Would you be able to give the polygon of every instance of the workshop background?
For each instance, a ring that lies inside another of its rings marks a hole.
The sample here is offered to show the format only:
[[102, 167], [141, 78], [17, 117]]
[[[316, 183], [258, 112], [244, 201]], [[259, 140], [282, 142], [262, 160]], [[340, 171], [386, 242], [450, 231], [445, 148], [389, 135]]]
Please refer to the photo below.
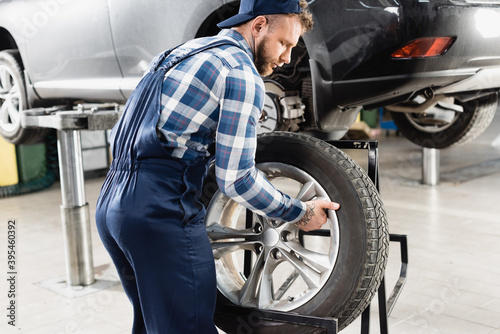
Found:
[[[379, 140], [380, 176], [381, 196], [387, 212], [390, 233], [408, 235], [408, 279], [389, 319], [389, 333], [471, 333], [500, 334], [500, 228], [500, 111], [497, 110], [493, 123], [477, 140], [465, 146], [440, 150], [440, 183], [434, 186], [422, 185], [422, 149], [397, 134], [397, 130], [380, 128], [379, 121], [367, 132], [367, 136]], [[71, 333], [108, 334], [131, 332], [132, 310], [119, 282], [114, 268], [98, 237], [94, 219], [95, 205], [103, 179], [103, 173], [109, 164], [106, 132], [83, 133], [82, 139], [86, 180], [85, 187], [91, 214], [92, 251], [97, 283], [85, 288], [68, 288], [65, 283], [66, 268], [60, 212], [61, 198], [60, 187], [52, 161], [45, 161], [47, 147], [34, 145], [17, 148], [0, 140], [1, 157], [0, 178], [4, 192], [0, 202], [0, 301], [2, 313], [0, 333], [53, 334]], [[7, 222], [12, 219], [17, 222], [17, 328], [8, 325], [9, 285], [7, 274], [8, 229]], [[386, 288], [389, 293], [398, 278], [401, 262], [399, 244], [391, 242], [389, 260], [386, 272]], [[372, 303], [370, 333], [379, 333], [376, 297]], [[34, 180], [42, 184], [30, 184], [30, 188], [49, 186], [45, 189], [36, 191], [19, 186], [17, 190], [8, 185], [14, 178], [17, 184], [28, 184]], [[344, 329], [343, 333], [360, 333], [360, 319]], [[8, 156], [15, 160], [20, 169], [16, 172], [9, 164]], [[5, 189], [15, 190], [25, 194], [6, 194]], [[356, 159], [363, 159], [355, 152], [348, 152]]]

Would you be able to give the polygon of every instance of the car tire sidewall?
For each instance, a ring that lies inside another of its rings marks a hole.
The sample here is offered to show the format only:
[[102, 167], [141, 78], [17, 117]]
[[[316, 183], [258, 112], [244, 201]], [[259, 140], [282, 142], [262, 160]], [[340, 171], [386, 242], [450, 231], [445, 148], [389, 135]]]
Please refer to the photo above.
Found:
[[[368, 261], [367, 234], [369, 226], [367, 226], [368, 214], [360, 195], [361, 188], [370, 187], [373, 196], [375, 189], [362, 170], [348, 157], [340, 151], [332, 147], [330, 151], [325, 151], [320, 147], [314, 147], [321, 142], [312, 139], [308, 144], [297, 145], [297, 141], [292, 134], [282, 134], [286, 135], [278, 139], [279, 143], [273, 143], [274, 139], [261, 138], [260, 142], [266, 143], [256, 157], [256, 163], [269, 162], [278, 160], [283, 163], [293, 165], [313, 176], [316, 180], [326, 191], [332, 200], [340, 202], [342, 208], [337, 211], [340, 233], [338, 258], [331, 276], [320, 292], [311, 301], [293, 311], [303, 314], [322, 316], [330, 316], [334, 315], [341, 318], [347, 315], [341, 315], [347, 304], [351, 303], [358, 288], [356, 284], [363, 274], [364, 266]], [[343, 328], [344, 320], [340, 319], [339, 327]], [[352, 182], [367, 183], [356, 185]], [[304, 140], [308, 136], [301, 136]], [[336, 153], [332, 157], [332, 152]]]
[[[341, 202], [341, 209], [337, 211], [340, 233], [338, 258], [332, 273], [320, 292], [306, 303], [292, 311], [301, 314], [317, 316], [334, 316], [339, 318], [339, 328], [344, 328], [365, 309], [379, 285], [385, 268], [387, 253], [388, 235], [386, 227], [385, 212], [379, 219], [383, 220], [383, 228], [367, 225], [380, 223], [373, 221], [374, 210], [364, 208], [370, 203], [362, 203], [367, 200], [366, 191], [377, 197], [375, 188], [363, 171], [349, 158], [342, 152], [331, 147], [327, 152], [324, 146], [315, 146], [321, 141], [313, 140], [300, 144], [296, 138], [304, 139], [309, 137], [295, 134], [283, 133], [278, 136], [274, 133], [260, 137], [255, 163], [278, 162], [292, 165], [311, 175], [325, 189], [332, 200]], [[272, 323], [258, 329], [254, 333], [289, 333], [295, 326]], [[220, 327], [232, 333], [242, 323], [235, 323], [228, 317], [217, 316], [215, 320]], [[375, 246], [376, 249], [369, 249], [372, 245], [367, 233], [383, 234], [378, 237], [383, 245]], [[218, 304], [227, 304], [230, 302], [219, 293]], [[373, 264], [374, 259], [368, 257], [378, 249], [382, 250]], [[372, 274], [372, 282], [363, 281], [363, 277]], [[376, 274], [371, 272], [370, 266], [378, 266]], [[301, 327], [301, 333], [307, 333]]]
[[[18, 111], [20, 115], [22, 109], [27, 109], [28, 105], [25, 82], [23, 74], [23, 67], [21, 58], [17, 50], [5, 50], [0, 52], [0, 63], [8, 67], [17, 85], [19, 85], [20, 95], [20, 107]], [[33, 144], [42, 142], [49, 130], [45, 128], [31, 128], [33, 129], [22, 128], [20, 121], [12, 131], [8, 131], [0, 126], [0, 134], [7, 142], [14, 144]]]
[[[6, 50], [1, 52], [0, 53], [0, 65], [8, 67], [10, 71], [9, 71], [16, 84], [18, 85], [20, 92], [20, 107], [19, 111], [26, 108], [27, 103], [24, 79], [23, 80], [22, 73], [22, 69], [18, 52], [11, 50]], [[13, 131], [8, 131], [0, 126], [0, 134], [9, 140], [15, 140], [19, 135], [19, 133], [22, 128], [20, 122]]]

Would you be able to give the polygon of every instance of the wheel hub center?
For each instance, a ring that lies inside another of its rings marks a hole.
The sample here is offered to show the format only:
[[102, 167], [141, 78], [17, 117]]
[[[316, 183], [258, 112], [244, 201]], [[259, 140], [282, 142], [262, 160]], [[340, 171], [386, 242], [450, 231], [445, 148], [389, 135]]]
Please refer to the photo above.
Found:
[[272, 229], [267, 229], [263, 234], [263, 242], [266, 246], [271, 247], [275, 246], [279, 241], [279, 234], [276, 230], [271, 228]]

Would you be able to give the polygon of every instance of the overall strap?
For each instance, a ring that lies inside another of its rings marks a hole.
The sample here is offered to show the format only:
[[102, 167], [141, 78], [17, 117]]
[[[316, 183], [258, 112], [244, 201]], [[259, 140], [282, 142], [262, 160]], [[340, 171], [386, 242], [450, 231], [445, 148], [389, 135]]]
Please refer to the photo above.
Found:
[[182, 44], [174, 48], [168, 50], [163, 53], [155, 62], [151, 68], [151, 71], [163, 70], [167, 71], [172, 68], [179, 63], [188, 58], [196, 54], [207, 50], [216, 47], [224, 45], [232, 45], [241, 48], [237, 43], [228, 39], [218, 39], [210, 43], [199, 48], [191, 50], [191, 51], [173, 58], [166, 63], [162, 64], [164, 60], [168, 57], [171, 52], [177, 48], [182, 45]]
[[223, 45], [232, 45], [242, 48], [236, 43], [227, 39], [218, 39], [208, 44], [181, 55], [173, 57], [164, 64], [162, 63], [175, 48], [166, 51], [154, 60], [149, 72], [143, 77], [127, 101], [122, 117], [114, 127], [111, 133], [111, 143], [113, 155], [115, 159], [119, 158], [128, 161], [132, 161], [143, 158], [162, 157], [166, 156], [166, 151], [161, 147], [157, 137], [156, 126], [161, 108], [161, 91], [165, 73], [174, 66], [185, 59], [191, 56], [211, 48]]

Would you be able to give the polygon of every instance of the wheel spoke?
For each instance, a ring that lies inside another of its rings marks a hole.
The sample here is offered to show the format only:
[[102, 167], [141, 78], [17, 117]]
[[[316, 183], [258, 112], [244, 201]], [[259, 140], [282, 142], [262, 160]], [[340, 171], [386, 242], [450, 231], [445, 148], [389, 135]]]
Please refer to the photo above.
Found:
[[286, 222], [278, 221], [271, 220], [264, 216], [259, 215], [254, 213], [254, 221], [264, 227], [265, 226], [271, 226], [275, 228], [280, 226], [286, 224]]
[[8, 103], [6, 102], [0, 105], [0, 122], [3, 124], [8, 124], [9, 122], [9, 118]]
[[20, 91], [19, 84], [16, 82], [14, 82], [14, 84], [10, 86], [9, 95], [12, 97], [19, 98], [20, 96]]
[[295, 256], [287, 252], [283, 251], [282, 253], [285, 259], [296, 269], [299, 274], [304, 280], [308, 287], [312, 289], [320, 287], [320, 274]]
[[8, 114], [10, 117], [11, 122], [10, 123], [14, 124], [18, 124], [20, 121], [20, 115], [18, 107], [17, 107], [13, 104], [12, 100], [9, 101], [4, 104], [7, 104], [7, 108]]
[[273, 287], [273, 280], [272, 276], [273, 272], [277, 265], [277, 261], [273, 260], [269, 255], [266, 261], [265, 261], [257, 293], [257, 307], [261, 309], [265, 308], [270, 304], [271, 304], [274, 298]]
[[265, 256], [263, 252], [258, 256], [255, 264], [247, 280], [241, 289], [239, 293], [239, 301], [240, 305], [245, 306], [254, 306], [255, 300], [255, 296], [262, 272], [264, 267], [265, 261]]
[[2, 93], [4, 94], [10, 91], [12, 86], [11, 81], [11, 76], [9, 72], [4, 68], [0, 68], [0, 93]]
[[280, 300], [282, 297], [289, 289], [299, 276], [298, 272], [295, 269], [287, 278], [276, 292], [275, 297], [276, 300]]
[[250, 228], [248, 229], [235, 229], [223, 226], [217, 223], [207, 227], [207, 232], [210, 239], [214, 241], [218, 240], [227, 239], [241, 238], [251, 240], [255, 239], [259, 235]]
[[261, 224], [262, 225], [266, 224], [267, 222], [267, 218], [263, 216], [259, 215], [255, 213], [253, 213], [254, 221]]
[[294, 253], [298, 255], [303, 259], [311, 266], [320, 272], [323, 272], [329, 270], [331, 266], [330, 260], [328, 255], [312, 251], [305, 248], [297, 241], [291, 241], [286, 244]]
[[226, 255], [234, 252], [240, 250], [247, 250], [254, 251], [256, 246], [260, 242], [252, 241], [230, 241], [228, 242], [216, 242], [211, 244], [215, 259], [219, 259]]
[[307, 201], [311, 200], [316, 197], [316, 191], [315, 182], [311, 181], [304, 183], [297, 196], [297, 199], [304, 201]]
[[0, 100], [6, 100], [10, 97], [9, 90], [5, 88], [4, 87], [2, 83], [0, 81]]

